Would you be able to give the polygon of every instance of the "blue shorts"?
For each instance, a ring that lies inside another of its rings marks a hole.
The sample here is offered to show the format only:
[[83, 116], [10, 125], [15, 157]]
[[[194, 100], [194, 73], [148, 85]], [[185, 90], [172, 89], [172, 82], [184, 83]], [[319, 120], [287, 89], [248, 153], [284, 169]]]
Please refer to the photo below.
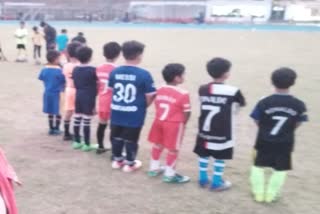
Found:
[[49, 114], [55, 115], [59, 115], [60, 113], [60, 94], [59, 92], [57, 93], [44, 93], [43, 100], [43, 112]]

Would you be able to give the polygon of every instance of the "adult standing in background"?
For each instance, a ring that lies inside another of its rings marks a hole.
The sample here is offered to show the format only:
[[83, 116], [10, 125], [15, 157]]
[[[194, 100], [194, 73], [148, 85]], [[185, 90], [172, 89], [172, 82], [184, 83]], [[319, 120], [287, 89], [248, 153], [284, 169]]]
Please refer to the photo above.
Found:
[[23, 21], [20, 22], [20, 27], [15, 31], [15, 35], [17, 46], [18, 53], [17, 57], [16, 62], [26, 62], [27, 60], [27, 56], [26, 47], [28, 39], [27, 37], [28, 35], [28, 31], [25, 25], [25, 22]]
[[44, 31], [46, 43], [46, 47], [47, 51], [50, 50], [55, 49], [56, 47], [56, 38], [57, 34], [56, 29], [51, 26], [50, 25], [43, 21], [40, 24]]
[[85, 37], [84, 38], [84, 33], [83, 32], [79, 32], [77, 36], [72, 39], [72, 42], [78, 42], [84, 45], [86, 45], [87, 41]]

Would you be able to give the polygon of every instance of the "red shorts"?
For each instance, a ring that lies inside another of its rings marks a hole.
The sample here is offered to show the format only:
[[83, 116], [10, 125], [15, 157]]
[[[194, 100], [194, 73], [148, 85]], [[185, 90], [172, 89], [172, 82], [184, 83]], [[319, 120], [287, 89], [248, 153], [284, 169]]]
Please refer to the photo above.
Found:
[[149, 136], [148, 140], [152, 143], [156, 143], [162, 145], [167, 149], [172, 150], [178, 150], [180, 149], [184, 133], [185, 127], [184, 123], [180, 122], [170, 122], [155, 120], [153, 123]]
[[102, 120], [109, 120], [110, 118], [110, 102], [111, 104], [110, 100], [109, 95], [108, 97], [105, 93], [104, 95], [100, 95], [98, 98], [98, 111], [99, 119]]

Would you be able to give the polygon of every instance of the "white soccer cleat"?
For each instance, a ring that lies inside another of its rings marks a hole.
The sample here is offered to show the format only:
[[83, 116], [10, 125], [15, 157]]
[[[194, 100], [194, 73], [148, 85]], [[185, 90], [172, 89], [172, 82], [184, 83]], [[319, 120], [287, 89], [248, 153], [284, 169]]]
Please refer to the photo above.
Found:
[[129, 173], [139, 170], [142, 166], [142, 162], [138, 160], [135, 160], [135, 164], [131, 166], [127, 165], [126, 164], [123, 168], [123, 172]]

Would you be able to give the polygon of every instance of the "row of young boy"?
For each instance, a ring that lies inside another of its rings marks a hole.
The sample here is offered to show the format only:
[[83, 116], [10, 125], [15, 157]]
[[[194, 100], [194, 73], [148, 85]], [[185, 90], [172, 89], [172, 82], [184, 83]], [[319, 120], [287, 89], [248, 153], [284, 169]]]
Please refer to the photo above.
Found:
[[[27, 58], [27, 52], [28, 34], [28, 30], [24, 21], [21, 21], [18, 29], [16, 30], [15, 35], [18, 53], [16, 61], [19, 62], [26, 62]], [[33, 56], [36, 64], [41, 64], [41, 55], [44, 38], [45, 37], [36, 25], [35, 26], [32, 28], [33, 32], [32, 38], [33, 48]], [[60, 34], [56, 36], [55, 29], [53, 28], [54, 33], [50, 36], [55, 36], [53, 44], [47, 44], [47, 49], [57, 49], [60, 53], [65, 54], [67, 46], [70, 40], [66, 29], [62, 29]], [[79, 32], [77, 36], [70, 41], [76, 41], [85, 44], [86, 40], [83, 33]], [[46, 30], [46, 23], [39, 24]]]
[[[132, 172], [141, 168], [142, 164], [136, 157], [138, 152], [138, 142], [148, 106], [155, 102], [156, 114], [148, 139], [152, 144], [150, 167], [148, 173], [149, 177], [156, 177], [164, 174], [163, 181], [169, 183], [185, 183], [190, 181], [189, 177], [178, 174], [175, 168], [185, 128], [190, 116], [191, 110], [189, 93], [177, 86], [185, 81], [185, 67], [181, 64], [169, 64], [163, 69], [162, 74], [166, 84], [156, 90], [151, 74], [138, 66], [142, 60], [145, 45], [136, 41], [128, 41], [121, 46], [114, 42], [109, 43], [104, 46], [104, 54], [107, 62], [96, 68], [89, 65], [92, 55], [92, 49], [79, 43], [72, 43], [67, 47], [69, 62], [63, 66], [63, 75], [59, 63], [59, 53], [55, 51], [50, 51], [47, 56], [49, 64], [42, 70], [39, 78], [44, 81], [45, 86], [44, 101], [44, 112], [49, 114], [50, 135], [60, 134], [59, 126], [61, 118], [59, 111], [59, 105], [60, 93], [66, 81], [65, 94], [65, 108], [66, 114], [64, 120], [65, 131], [64, 140], [73, 140], [73, 148], [85, 151], [90, 151], [97, 149], [90, 144], [90, 129], [91, 119], [95, 112], [96, 94], [98, 98], [98, 106], [99, 124], [97, 132], [98, 144], [97, 153], [100, 154], [106, 151], [103, 143], [105, 130], [109, 119], [111, 124], [112, 164], [112, 169], [121, 169], [125, 172]], [[287, 171], [291, 169], [291, 154], [293, 150], [295, 129], [303, 122], [307, 120], [306, 107], [302, 101], [289, 94], [289, 88], [294, 85], [297, 76], [295, 71], [289, 68], [279, 68], [272, 73], [272, 82], [275, 88], [275, 93], [259, 101], [251, 115], [259, 128], [255, 146], [256, 153], [250, 176], [252, 192], [256, 201], [261, 202], [272, 202], [276, 200], [285, 181]], [[223, 179], [225, 161], [233, 158], [234, 138], [233, 127], [233, 116], [236, 109], [245, 105], [245, 99], [239, 89], [224, 82], [229, 78], [232, 63], [226, 59], [220, 58], [214, 58], [207, 63], [207, 72], [212, 77], [213, 81], [200, 87], [198, 94], [200, 99], [200, 111], [198, 134], [194, 151], [199, 157], [199, 186], [214, 191], [221, 191], [229, 189], [232, 183]], [[265, 186], [264, 167], [270, 167], [274, 169], [267, 185]], [[208, 167], [210, 158], [214, 158], [213, 167], [213, 175], [211, 181], [208, 176]], [[122, 51], [126, 64], [118, 67], [114, 64]], [[160, 157], [164, 150], [167, 150], [165, 167], [161, 167]], [[69, 128], [72, 114], [74, 118], [74, 138], [70, 133]], [[83, 124], [84, 143], [83, 144], [80, 135], [80, 128]], [[124, 148], [126, 152], [125, 158], [123, 154]]]

